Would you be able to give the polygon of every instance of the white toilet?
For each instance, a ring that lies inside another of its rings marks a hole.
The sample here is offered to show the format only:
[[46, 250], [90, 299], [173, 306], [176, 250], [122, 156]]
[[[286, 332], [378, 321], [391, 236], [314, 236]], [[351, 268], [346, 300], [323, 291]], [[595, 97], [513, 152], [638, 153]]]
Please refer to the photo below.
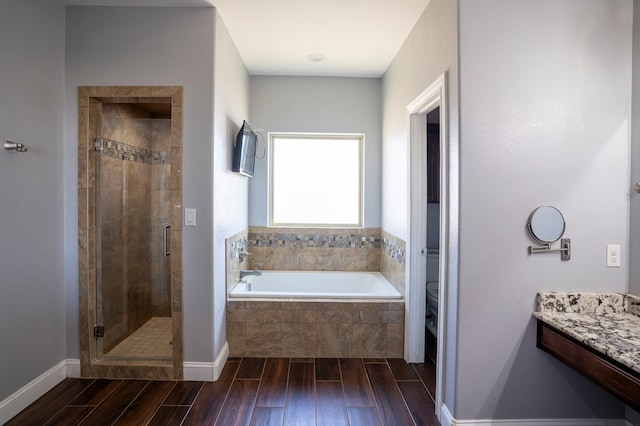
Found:
[[437, 336], [438, 305], [439, 291], [439, 251], [436, 249], [429, 249], [427, 256], [427, 266], [426, 275], [427, 279], [426, 288], [427, 297], [426, 322], [426, 326], [433, 335]]

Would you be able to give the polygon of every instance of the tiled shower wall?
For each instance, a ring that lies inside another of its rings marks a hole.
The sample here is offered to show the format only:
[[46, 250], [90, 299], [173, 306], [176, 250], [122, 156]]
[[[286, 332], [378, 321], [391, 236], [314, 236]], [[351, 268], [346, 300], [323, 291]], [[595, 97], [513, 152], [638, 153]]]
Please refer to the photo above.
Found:
[[169, 263], [163, 252], [164, 225], [169, 223], [170, 202], [163, 194], [170, 182], [170, 120], [147, 119], [148, 113], [131, 104], [104, 104], [96, 102], [93, 110], [96, 121], [96, 133], [102, 141], [99, 161], [96, 165], [99, 176], [98, 195], [99, 199], [98, 216], [101, 230], [99, 247], [102, 285], [100, 301], [105, 334], [104, 345], [105, 351], [139, 327], [153, 316], [170, 316], [170, 280]]

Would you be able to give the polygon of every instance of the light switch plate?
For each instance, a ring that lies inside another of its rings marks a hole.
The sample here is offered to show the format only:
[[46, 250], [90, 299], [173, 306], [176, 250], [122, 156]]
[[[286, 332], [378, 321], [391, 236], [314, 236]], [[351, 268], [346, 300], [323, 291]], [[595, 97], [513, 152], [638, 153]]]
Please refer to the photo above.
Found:
[[185, 226], [196, 226], [196, 209], [194, 208], [185, 208], [185, 217], [184, 215], [185, 221]]

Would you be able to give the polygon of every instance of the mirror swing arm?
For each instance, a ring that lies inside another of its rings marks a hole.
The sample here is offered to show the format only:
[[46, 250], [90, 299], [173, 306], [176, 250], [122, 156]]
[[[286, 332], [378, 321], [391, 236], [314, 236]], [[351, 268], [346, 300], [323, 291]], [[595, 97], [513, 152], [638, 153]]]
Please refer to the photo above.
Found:
[[529, 246], [529, 254], [543, 253], [560, 252], [561, 254], [561, 260], [566, 261], [571, 260], [571, 242], [570, 238], [562, 238], [560, 244], [560, 249], [551, 249], [551, 243], [547, 243], [541, 246]]
[[[560, 252], [562, 261], [567, 261], [571, 259], [571, 242], [570, 238], [561, 238], [564, 233], [566, 225], [563, 215], [557, 208], [550, 206], [541, 206], [533, 210], [528, 219], [527, 224], [527, 228], [531, 236], [538, 242], [542, 244], [538, 246], [529, 246], [529, 254]], [[560, 249], [552, 249], [551, 244], [560, 239]]]

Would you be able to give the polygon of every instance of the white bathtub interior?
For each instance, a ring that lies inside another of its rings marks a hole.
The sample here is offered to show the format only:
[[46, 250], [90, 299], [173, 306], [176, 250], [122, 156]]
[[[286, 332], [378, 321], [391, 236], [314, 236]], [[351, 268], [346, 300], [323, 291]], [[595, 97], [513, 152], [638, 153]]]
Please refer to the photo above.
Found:
[[263, 271], [261, 276], [248, 276], [243, 278], [229, 294], [230, 298], [262, 298], [266, 297], [295, 298], [348, 299], [399, 299], [403, 297], [384, 276], [378, 272], [311, 271]]

